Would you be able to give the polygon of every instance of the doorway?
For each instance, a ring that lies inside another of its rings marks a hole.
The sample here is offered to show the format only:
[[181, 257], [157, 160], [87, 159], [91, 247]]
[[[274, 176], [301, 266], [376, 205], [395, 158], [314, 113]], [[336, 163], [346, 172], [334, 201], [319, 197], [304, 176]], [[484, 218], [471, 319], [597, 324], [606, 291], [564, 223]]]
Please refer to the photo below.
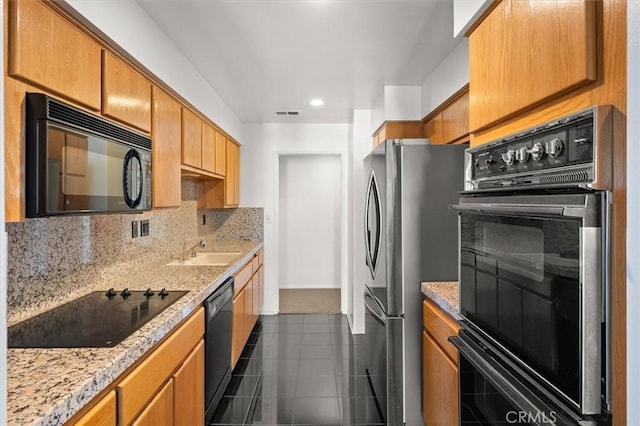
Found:
[[330, 154], [319, 154], [315, 155], [279, 155], [278, 205], [279, 219], [278, 237], [279, 241], [279, 259], [278, 264], [280, 313], [341, 313], [341, 295], [343, 262], [342, 248], [342, 163], [340, 155]]

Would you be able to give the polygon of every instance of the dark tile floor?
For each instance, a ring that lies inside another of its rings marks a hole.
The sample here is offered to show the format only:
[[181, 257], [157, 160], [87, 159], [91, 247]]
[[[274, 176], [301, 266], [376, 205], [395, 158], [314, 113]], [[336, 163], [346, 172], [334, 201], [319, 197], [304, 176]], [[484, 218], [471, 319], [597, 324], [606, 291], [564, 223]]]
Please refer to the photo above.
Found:
[[362, 336], [352, 336], [345, 317], [340, 315], [314, 314], [287, 314], [260, 318], [236, 367], [230, 384], [213, 418], [211, 425], [383, 425], [376, 402], [372, 396], [364, 368]]

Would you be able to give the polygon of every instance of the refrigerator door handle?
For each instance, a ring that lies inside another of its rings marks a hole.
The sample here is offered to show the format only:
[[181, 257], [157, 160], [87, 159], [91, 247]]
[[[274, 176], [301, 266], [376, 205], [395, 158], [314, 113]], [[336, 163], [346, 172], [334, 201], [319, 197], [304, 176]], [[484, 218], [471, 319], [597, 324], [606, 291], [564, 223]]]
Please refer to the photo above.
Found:
[[[376, 267], [377, 265], [382, 233], [381, 229], [380, 198], [378, 187], [374, 171], [372, 170], [369, 178], [369, 182], [367, 186], [366, 198], [364, 211], [365, 237], [366, 264], [368, 265], [372, 278], [375, 278]], [[377, 223], [376, 225], [377, 235], [373, 235], [375, 242], [373, 247], [371, 246], [372, 236], [369, 220], [370, 208], [375, 208]], [[375, 199], [372, 207], [371, 199], [371, 195], [373, 195]]]
[[385, 317], [384, 313], [382, 309], [371, 294], [366, 290], [364, 298], [365, 309], [372, 314], [373, 317], [381, 324], [386, 324]]

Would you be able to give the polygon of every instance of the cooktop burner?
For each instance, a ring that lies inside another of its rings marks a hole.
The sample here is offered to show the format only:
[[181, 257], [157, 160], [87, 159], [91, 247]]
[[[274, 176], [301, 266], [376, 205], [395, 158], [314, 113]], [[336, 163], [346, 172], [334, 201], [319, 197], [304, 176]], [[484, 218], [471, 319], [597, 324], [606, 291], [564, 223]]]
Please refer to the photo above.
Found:
[[121, 291], [110, 290], [106, 292], [94, 292], [22, 322], [8, 328], [8, 348], [71, 348], [94, 347], [113, 347], [178, 300], [188, 291], [168, 291], [164, 289], [157, 291], [149, 289], [145, 291], [130, 291], [126, 288]]

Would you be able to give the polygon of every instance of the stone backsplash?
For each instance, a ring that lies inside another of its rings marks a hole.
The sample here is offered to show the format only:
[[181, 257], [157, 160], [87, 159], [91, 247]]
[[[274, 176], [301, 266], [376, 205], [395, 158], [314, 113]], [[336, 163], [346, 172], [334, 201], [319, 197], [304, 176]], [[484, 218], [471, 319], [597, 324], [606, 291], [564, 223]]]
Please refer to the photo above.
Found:
[[[134, 214], [120, 214], [60, 217], [28, 219], [20, 223], [7, 223], [8, 246], [7, 321], [11, 324], [95, 290], [104, 290], [100, 283], [119, 276], [151, 262], [158, 262], [179, 255], [186, 240], [204, 237], [212, 245], [216, 240], [245, 239], [263, 240], [263, 209], [249, 208], [226, 210], [198, 209], [196, 199], [197, 190], [194, 182], [185, 180], [182, 184], [182, 202], [180, 208]], [[148, 236], [131, 238], [132, 221], [149, 220], [150, 232]], [[201, 219], [206, 214], [206, 225]]]

